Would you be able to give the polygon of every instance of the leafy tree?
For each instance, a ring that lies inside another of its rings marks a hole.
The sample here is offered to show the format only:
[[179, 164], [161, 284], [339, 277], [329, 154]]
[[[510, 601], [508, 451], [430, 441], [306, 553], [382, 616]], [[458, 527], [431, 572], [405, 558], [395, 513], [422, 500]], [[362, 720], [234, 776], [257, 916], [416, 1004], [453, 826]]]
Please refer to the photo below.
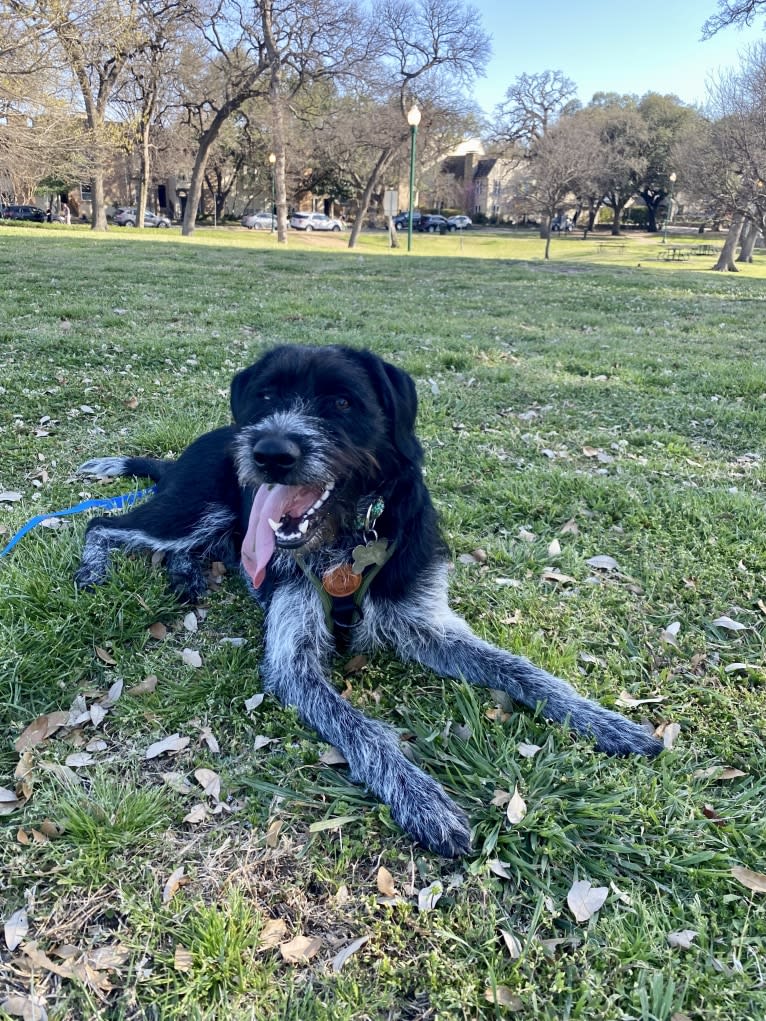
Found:
[[647, 208], [647, 228], [651, 233], [658, 230], [658, 212], [666, 203], [670, 190], [670, 173], [676, 173], [679, 182], [683, 183], [683, 168], [674, 164], [673, 155], [676, 144], [698, 124], [700, 115], [694, 108], [684, 105], [676, 96], [648, 93], [640, 99], [637, 109], [646, 124], [647, 138], [645, 153], [646, 161], [644, 170], [637, 182], [636, 190], [643, 200]]

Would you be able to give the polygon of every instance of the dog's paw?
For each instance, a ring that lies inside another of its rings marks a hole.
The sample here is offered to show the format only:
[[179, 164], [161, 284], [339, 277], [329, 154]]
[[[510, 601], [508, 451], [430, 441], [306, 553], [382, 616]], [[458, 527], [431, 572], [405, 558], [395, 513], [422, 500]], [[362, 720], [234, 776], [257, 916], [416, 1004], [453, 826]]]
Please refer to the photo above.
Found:
[[166, 566], [169, 582], [173, 591], [182, 602], [193, 604], [200, 602], [206, 593], [207, 588], [201, 564], [197, 560], [186, 554], [169, 554], [166, 558]]
[[395, 804], [391, 806], [392, 815], [396, 822], [423, 847], [444, 857], [452, 858], [467, 854], [471, 849], [470, 826], [466, 815], [446, 794], [436, 782], [423, 774], [415, 787], [405, 786]]
[[74, 578], [75, 586], [80, 590], [91, 591], [97, 586], [103, 583], [106, 578], [106, 572], [87, 565], [82, 565], [75, 573]]
[[604, 710], [604, 718], [600, 720], [597, 727], [593, 727], [592, 732], [599, 750], [614, 756], [642, 755], [651, 758], [657, 756], [665, 746], [641, 726], [632, 722], [619, 714]]
[[126, 458], [116, 456], [91, 459], [85, 462], [75, 469], [76, 474], [86, 476], [111, 477], [118, 477], [125, 474]]

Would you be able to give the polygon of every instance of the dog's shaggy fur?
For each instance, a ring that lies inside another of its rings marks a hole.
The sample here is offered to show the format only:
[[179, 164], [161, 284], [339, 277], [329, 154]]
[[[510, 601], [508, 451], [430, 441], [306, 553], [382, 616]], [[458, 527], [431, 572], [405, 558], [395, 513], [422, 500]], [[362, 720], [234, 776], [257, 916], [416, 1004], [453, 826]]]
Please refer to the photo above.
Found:
[[352, 777], [388, 805], [398, 824], [426, 848], [450, 857], [470, 850], [469, 821], [438, 784], [403, 756], [394, 732], [361, 714], [328, 683], [327, 666], [335, 647], [332, 626], [323, 607], [318, 579], [379, 536], [395, 550], [370, 583], [360, 606], [362, 617], [349, 632], [353, 652], [388, 646], [404, 660], [414, 660], [439, 673], [503, 691], [531, 709], [541, 704], [545, 716], [594, 739], [598, 748], [612, 755], [655, 755], [662, 746], [637, 725], [576, 693], [570, 685], [520, 658], [480, 640], [447, 603], [447, 554], [421, 470], [423, 452], [414, 432], [417, 402], [412, 378], [370, 352], [340, 347], [313, 348], [278, 346], [234, 378], [230, 394], [235, 425], [202, 435], [174, 462], [143, 458], [99, 458], [80, 466], [83, 473], [106, 475], [147, 475], [157, 481], [157, 496], [120, 516], [95, 518], [89, 525], [77, 584], [86, 587], [103, 581], [114, 548], [163, 550], [172, 584], [183, 597], [195, 602], [204, 590], [201, 558], [236, 559], [240, 556], [254, 593], [265, 608], [265, 655], [262, 668], [264, 688], [297, 709], [304, 720], [345, 755]]

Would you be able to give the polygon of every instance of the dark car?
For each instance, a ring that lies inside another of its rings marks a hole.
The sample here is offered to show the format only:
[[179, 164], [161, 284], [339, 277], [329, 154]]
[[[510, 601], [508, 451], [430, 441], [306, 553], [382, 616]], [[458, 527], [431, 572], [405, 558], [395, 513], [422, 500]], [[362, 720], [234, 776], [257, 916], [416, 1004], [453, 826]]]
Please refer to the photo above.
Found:
[[[408, 229], [410, 212], [404, 212], [393, 217], [393, 223], [396, 230], [399, 231]], [[421, 219], [421, 213], [415, 209], [412, 214], [413, 222], [413, 229], [416, 229]]]
[[45, 222], [46, 218], [45, 212], [39, 207], [32, 205], [19, 205], [15, 204], [2, 207], [2, 218], [13, 220], [41, 222]]
[[445, 233], [454, 229], [443, 215], [433, 214], [421, 217], [416, 229], [421, 232], [440, 233]]

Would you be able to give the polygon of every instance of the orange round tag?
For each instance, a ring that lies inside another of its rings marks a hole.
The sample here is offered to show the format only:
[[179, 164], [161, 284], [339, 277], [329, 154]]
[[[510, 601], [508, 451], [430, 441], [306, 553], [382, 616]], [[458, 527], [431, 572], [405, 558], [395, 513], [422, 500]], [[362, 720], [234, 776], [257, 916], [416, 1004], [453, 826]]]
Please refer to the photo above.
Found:
[[354, 574], [350, 565], [343, 564], [326, 572], [322, 578], [322, 585], [326, 592], [334, 597], [342, 597], [352, 595], [361, 585], [361, 575]]

